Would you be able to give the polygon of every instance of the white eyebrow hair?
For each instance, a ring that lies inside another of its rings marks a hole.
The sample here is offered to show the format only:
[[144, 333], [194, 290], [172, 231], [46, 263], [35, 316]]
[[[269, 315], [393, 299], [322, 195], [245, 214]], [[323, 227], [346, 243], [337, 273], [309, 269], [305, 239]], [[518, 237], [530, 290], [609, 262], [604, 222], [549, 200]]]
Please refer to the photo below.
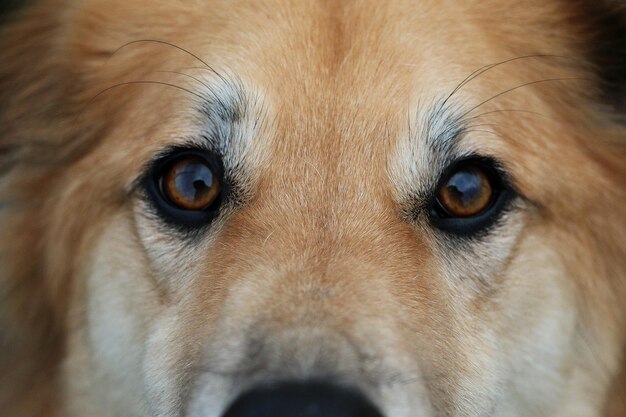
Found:
[[407, 139], [414, 141], [426, 141], [427, 145], [435, 152], [441, 155], [449, 155], [453, 153], [460, 138], [464, 131], [464, 124], [460, 115], [463, 113], [460, 107], [446, 100], [436, 101], [425, 109], [418, 108], [412, 124], [418, 129], [414, 129], [415, 134]]
[[254, 174], [266, 157], [264, 150], [257, 142], [262, 130], [266, 128], [265, 123], [268, 119], [264, 96], [256, 89], [245, 85], [243, 81], [234, 76], [229, 77], [222, 75], [216, 77], [192, 77], [201, 85], [196, 91], [202, 99], [196, 100], [197, 105], [193, 108], [196, 137], [191, 138], [191, 142], [208, 149], [221, 156], [226, 173], [237, 185], [243, 192], [252, 185]]
[[232, 139], [232, 131], [236, 124], [240, 123], [247, 115], [249, 111], [248, 100], [246, 96], [244, 86], [238, 81], [232, 81], [223, 77], [209, 82], [202, 82], [203, 89], [200, 93], [203, 98], [197, 110], [201, 119], [201, 125], [203, 129], [202, 135], [203, 139], [207, 140], [214, 149], [224, 156], [228, 153], [229, 149], [233, 146]]
[[391, 156], [389, 175], [396, 188], [398, 201], [404, 201], [410, 199], [425, 199], [431, 187], [435, 185], [438, 178], [451, 162], [459, 157], [460, 150], [457, 145], [465, 131], [465, 125], [459, 115], [463, 113], [459, 106], [446, 100], [436, 100], [428, 105], [418, 104], [409, 116], [407, 128], [398, 139], [395, 151]]

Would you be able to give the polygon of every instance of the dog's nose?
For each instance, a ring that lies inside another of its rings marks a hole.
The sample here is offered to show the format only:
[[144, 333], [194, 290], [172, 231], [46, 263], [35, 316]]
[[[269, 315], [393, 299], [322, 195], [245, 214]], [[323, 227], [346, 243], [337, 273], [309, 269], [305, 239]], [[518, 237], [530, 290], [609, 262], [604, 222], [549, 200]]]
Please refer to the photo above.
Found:
[[382, 415], [371, 402], [358, 392], [350, 389], [321, 382], [289, 382], [259, 387], [246, 392], [233, 402], [222, 417], [382, 417]]

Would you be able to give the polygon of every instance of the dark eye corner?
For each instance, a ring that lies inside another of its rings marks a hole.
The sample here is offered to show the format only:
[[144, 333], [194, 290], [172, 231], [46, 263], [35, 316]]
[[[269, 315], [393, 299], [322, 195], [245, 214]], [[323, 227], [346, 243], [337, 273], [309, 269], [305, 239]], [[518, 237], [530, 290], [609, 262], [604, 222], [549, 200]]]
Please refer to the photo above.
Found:
[[432, 225], [443, 232], [460, 237], [474, 237], [486, 231], [495, 224], [508, 207], [510, 202], [517, 194], [502, 164], [494, 158], [473, 155], [456, 160], [445, 169], [438, 182], [432, 194], [427, 207], [428, 216]]
[[161, 219], [168, 224], [185, 231], [194, 231], [210, 224], [218, 215], [229, 194], [230, 186], [225, 176], [223, 163], [220, 156], [208, 150], [190, 147], [174, 147], [163, 152], [152, 161], [138, 184], [150, 205]]

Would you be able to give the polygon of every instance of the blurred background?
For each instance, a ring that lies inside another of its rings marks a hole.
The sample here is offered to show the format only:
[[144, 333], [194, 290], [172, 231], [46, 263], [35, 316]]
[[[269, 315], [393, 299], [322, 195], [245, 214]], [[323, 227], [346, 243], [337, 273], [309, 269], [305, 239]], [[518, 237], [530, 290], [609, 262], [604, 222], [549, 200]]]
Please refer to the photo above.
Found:
[[7, 13], [14, 9], [18, 6], [24, 4], [28, 1], [32, 1], [30, 0], [0, 0], [0, 19], [4, 18]]

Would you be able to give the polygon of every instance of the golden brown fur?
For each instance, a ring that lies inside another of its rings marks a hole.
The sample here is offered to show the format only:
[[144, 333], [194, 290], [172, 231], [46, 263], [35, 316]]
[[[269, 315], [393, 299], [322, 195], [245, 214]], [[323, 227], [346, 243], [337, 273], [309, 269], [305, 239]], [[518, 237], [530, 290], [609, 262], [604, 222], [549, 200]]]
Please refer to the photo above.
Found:
[[[478, 416], [483, 403], [512, 416], [626, 416], [626, 310], [626, 123], [618, 103], [605, 99], [595, 64], [587, 56], [593, 29], [581, 15], [585, 1], [319, 1], [207, 2], [68, 0], [45, 0], [12, 14], [0, 37], [0, 295], [0, 408], [7, 417], [100, 415], [102, 404], [125, 404], [125, 396], [109, 388], [126, 384], [160, 401], [151, 415], [171, 415], [188, 401], [195, 404], [194, 375], [181, 364], [202, 364], [205, 348], [226, 355], [215, 339], [241, 346], [247, 341], [241, 329], [257, 329], [270, 375], [289, 358], [311, 355], [304, 346], [319, 332], [325, 340], [344, 333], [362, 345], [380, 373], [417, 368], [424, 383], [408, 383], [380, 399], [416, 395], [441, 415]], [[457, 93], [459, 106], [475, 106], [499, 93], [530, 82], [481, 105], [480, 123], [461, 145], [502, 159], [524, 199], [503, 228], [478, 247], [451, 248], [440, 244], [435, 232], [407, 218], [407, 188], [416, 181], [407, 174], [417, 152], [409, 140], [424, 120], [423, 109], [445, 96], [475, 69], [512, 59], [477, 76]], [[191, 52], [246, 91], [247, 108], [234, 130], [245, 140], [242, 204], [221, 218], [211, 236], [189, 249], [142, 216], [133, 182], [160, 150], [189, 136], [196, 121], [191, 112], [200, 83], [172, 71], [220, 82], [199, 60], [177, 47]], [[146, 387], [137, 386], [133, 377], [95, 368], [113, 348], [98, 352], [99, 336], [144, 352]], [[340, 341], [320, 347], [313, 371], [340, 370], [348, 381], [359, 385], [358, 361]], [[132, 318], [132, 342], [112, 330], [94, 330], [102, 302]], [[170, 378], [181, 391], [153, 397], [150, 381]], [[136, 81], [158, 81], [186, 88], [188, 92], [164, 84], [118, 84]], [[169, 341], [155, 346], [157, 333]], [[537, 409], [527, 402], [535, 394]]]

